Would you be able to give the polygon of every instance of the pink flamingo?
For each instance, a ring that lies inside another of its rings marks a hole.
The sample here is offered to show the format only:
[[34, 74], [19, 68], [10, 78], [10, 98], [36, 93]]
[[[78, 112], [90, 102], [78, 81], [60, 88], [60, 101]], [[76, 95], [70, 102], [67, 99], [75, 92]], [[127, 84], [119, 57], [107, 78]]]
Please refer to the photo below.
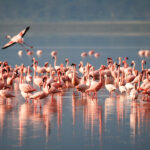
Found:
[[134, 100], [138, 98], [138, 91], [136, 85], [137, 84], [134, 84], [134, 88], [130, 91], [130, 97], [133, 101]]
[[39, 56], [41, 56], [43, 52], [42, 50], [37, 50], [36, 54]]
[[94, 50], [90, 50], [88, 53], [90, 56], [94, 54], [95, 51]]
[[150, 50], [145, 50], [145, 57], [149, 57], [150, 55]]
[[[20, 83], [19, 83], [19, 89], [20, 89], [21, 93], [27, 93], [28, 94], [28, 93], [31, 93], [37, 90], [31, 86], [30, 84], [27, 84], [27, 83], [23, 83], [23, 65], [21, 66], [20, 71], [21, 72], [21, 75], [20, 75]], [[22, 96], [25, 96], [25, 94], [22, 94]], [[27, 99], [26, 99], [27, 100]], [[27, 102], [28, 102], [28, 101]]]
[[24, 29], [18, 34], [12, 37], [9, 35], [8, 35], [5, 37], [11, 40], [1, 48], [4, 49], [13, 45], [16, 43], [20, 44], [25, 50], [27, 50], [24, 45], [29, 46], [30, 48], [34, 48], [31, 46], [30, 46], [24, 42], [23, 37], [29, 29], [30, 27], [29, 26]]
[[83, 93], [85, 93], [85, 92], [89, 87], [90, 86], [86, 84], [86, 76], [82, 76], [84, 77], [80, 80], [79, 86], [78, 84], [75, 88], [76, 88], [78, 92], [79, 90], [82, 94], [82, 98], [83, 97]]
[[55, 70], [61, 69], [60, 68], [60, 66], [56, 65], [57, 61], [57, 55], [55, 55], [52, 57], [54, 60], [54, 66]]
[[57, 51], [52, 51], [51, 54], [52, 58], [53, 57], [57, 55]]
[[82, 52], [81, 55], [81, 57], [86, 57], [87, 55], [87, 53], [86, 52]]
[[140, 50], [138, 53], [139, 56], [142, 57], [145, 55], [145, 50]]
[[27, 53], [26, 54], [30, 56], [33, 55], [33, 51], [31, 51], [27, 49], [26, 51]]
[[30, 83], [32, 82], [32, 77], [30, 73], [31, 72], [30, 67], [29, 65], [28, 68], [28, 69], [26, 77], [26, 81]]
[[142, 60], [141, 63], [142, 71], [144, 71], [144, 65], [146, 65], [146, 61], [144, 60]]
[[19, 56], [21, 57], [23, 53], [23, 51], [21, 50], [19, 50], [18, 53]]
[[[30, 96], [30, 99], [37, 100], [38, 102], [38, 100], [46, 98], [49, 94], [49, 88], [46, 82], [47, 78], [48, 77], [44, 77], [43, 80], [43, 90], [41, 91], [39, 91]], [[41, 107], [41, 102], [40, 104], [40, 109]]]
[[109, 92], [112, 96], [112, 92], [116, 90], [116, 87], [112, 84], [108, 83], [108, 79], [107, 75], [104, 75], [105, 79], [105, 87]]
[[96, 59], [97, 58], [101, 56], [100, 55], [97, 51], [94, 55]]
[[97, 97], [97, 92], [101, 89], [103, 85], [102, 78], [101, 69], [99, 69], [100, 78], [98, 82], [96, 81], [92, 81], [90, 87], [85, 91], [88, 92], [93, 92], [94, 94], [93, 95], [93, 99], [96, 94], [96, 99]]

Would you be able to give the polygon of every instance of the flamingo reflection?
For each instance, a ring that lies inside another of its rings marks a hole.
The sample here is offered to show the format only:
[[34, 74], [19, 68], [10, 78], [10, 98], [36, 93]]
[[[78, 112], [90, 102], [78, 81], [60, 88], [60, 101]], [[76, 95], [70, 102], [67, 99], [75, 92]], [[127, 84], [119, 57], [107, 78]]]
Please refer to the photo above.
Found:
[[0, 133], [2, 133], [4, 125], [5, 115], [5, 114], [13, 109], [14, 105], [15, 104], [11, 102], [13, 101], [9, 101], [9, 103], [6, 103], [6, 100], [5, 102], [3, 98], [0, 98]]
[[150, 103], [146, 102], [147, 103], [141, 103], [136, 101], [132, 101], [131, 104], [130, 122], [130, 135], [133, 141], [138, 133], [138, 135], [141, 135], [141, 132], [144, 131], [140, 129], [143, 129], [144, 127], [149, 130], [149, 125], [150, 127], [149, 123], [150, 117]]
[[99, 125], [99, 130], [100, 140], [102, 140], [102, 109], [100, 105], [99, 105], [97, 100], [96, 98], [94, 99], [90, 96], [85, 97], [87, 98], [79, 98], [79, 96], [74, 94], [73, 92], [72, 97], [72, 112], [73, 122], [73, 126], [75, 126], [76, 122], [76, 120], [77, 114], [81, 114], [77, 112], [81, 110], [76, 108], [83, 105], [83, 113], [84, 127], [85, 129], [89, 129], [91, 126], [91, 134], [93, 137], [94, 130], [94, 126], [98, 121]]

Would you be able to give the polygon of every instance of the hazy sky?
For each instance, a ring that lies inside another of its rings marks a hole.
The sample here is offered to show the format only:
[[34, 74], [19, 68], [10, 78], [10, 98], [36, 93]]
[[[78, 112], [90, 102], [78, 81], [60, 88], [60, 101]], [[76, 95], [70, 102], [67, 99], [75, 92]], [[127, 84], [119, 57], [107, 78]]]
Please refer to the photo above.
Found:
[[130, 20], [140, 20], [149, 21], [150, 19], [150, 0], [95, 0], [0, 0], [0, 23], [3, 22], [48, 22], [69, 21], [103, 21]]

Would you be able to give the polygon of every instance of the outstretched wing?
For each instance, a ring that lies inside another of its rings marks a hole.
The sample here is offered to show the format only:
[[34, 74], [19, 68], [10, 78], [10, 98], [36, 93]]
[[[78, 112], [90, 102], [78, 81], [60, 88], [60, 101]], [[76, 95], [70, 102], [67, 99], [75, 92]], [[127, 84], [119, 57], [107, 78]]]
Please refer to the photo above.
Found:
[[22, 38], [30, 28], [30, 26], [27, 27], [20, 32], [19, 34]]
[[15, 44], [17, 42], [10, 41], [1, 48], [4, 49], [11, 46]]

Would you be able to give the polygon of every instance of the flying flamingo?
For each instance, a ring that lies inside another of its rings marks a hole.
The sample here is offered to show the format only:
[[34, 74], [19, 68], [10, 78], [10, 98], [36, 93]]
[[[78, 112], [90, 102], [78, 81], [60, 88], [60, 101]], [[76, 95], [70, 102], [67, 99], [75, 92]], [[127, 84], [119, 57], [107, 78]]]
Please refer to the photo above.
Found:
[[95, 58], [97, 58], [101, 55], [97, 52], [94, 54]]
[[25, 43], [23, 38], [26, 33], [29, 29], [30, 27], [29, 26], [24, 29], [18, 34], [12, 37], [9, 35], [8, 35], [5, 37], [11, 40], [1, 48], [3, 49], [7, 49], [6, 48], [11, 46], [17, 43], [21, 45], [25, 50], [27, 50], [24, 45], [29, 46], [27, 47], [33, 48], [33, 47], [28, 45], [28, 44]]
[[42, 50], [37, 50], [36, 52], [37, 56], [41, 56], [43, 52]]
[[93, 50], [91, 50], [87, 53], [91, 56], [93, 55], [95, 51]]
[[87, 55], [87, 53], [86, 52], [82, 52], [81, 55], [81, 57], [86, 57]]

